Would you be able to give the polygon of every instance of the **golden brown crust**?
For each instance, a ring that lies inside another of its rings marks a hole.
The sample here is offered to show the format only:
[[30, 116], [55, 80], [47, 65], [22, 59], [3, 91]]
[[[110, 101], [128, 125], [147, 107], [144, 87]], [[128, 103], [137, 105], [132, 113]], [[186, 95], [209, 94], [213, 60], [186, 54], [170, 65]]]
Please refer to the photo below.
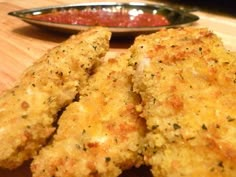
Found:
[[152, 166], [152, 171], [155, 177], [188, 176], [195, 177], [199, 176], [216, 177], [234, 177], [236, 173], [236, 141], [235, 137], [236, 133], [236, 74], [236, 58], [228, 51], [223, 46], [221, 42], [212, 32], [205, 29], [193, 28], [182, 28], [163, 30], [152, 35], [138, 37], [131, 49], [132, 55], [131, 63], [137, 68], [134, 77], [134, 87], [137, 92], [141, 94], [144, 106], [143, 113], [143, 117], [147, 120], [147, 124], [149, 131], [146, 138], [146, 143], [144, 148], [145, 160], [147, 164]]
[[[93, 30], [78, 36], [80, 42], [78, 50], [74, 53], [67, 48], [69, 56], [64, 54], [64, 46], [70, 46], [74, 37], [60, 47], [53, 50], [50, 57], [54, 62], [44, 62], [48, 61], [46, 56], [35, 64], [34, 68], [28, 70], [22, 79], [21, 85], [6, 93], [0, 100], [0, 117], [0, 136], [7, 145], [0, 147], [0, 159], [8, 159], [0, 161], [3, 167], [12, 168], [21, 163], [25, 158], [29, 158], [53, 131], [51, 124], [59, 107], [68, 104], [76, 93], [80, 90], [80, 100], [69, 105], [60, 118], [58, 130], [51, 144], [42, 149], [35, 158], [31, 166], [34, 177], [73, 177], [78, 176], [91, 177], [98, 176], [114, 177], [119, 175], [121, 171], [134, 165], [138, 166], [142, 163], [141, 152], [144, 156], [144, 163], [151, 166], [154, 177], [180, 177], [184, 176], [199, 177], [235, 177], [236, 171], [236, 100], [236, 57], [225, 49], [219, 39], [210, 30], [190, 27], [164, 30], [150, 35], [138, 37], [133, 45], [126, 54], [116, 59], [112, 59], [98, 67], [94, 75], [90, 77], [87, 84], [88, 71], [105, 52], [108, 46], [104, 45], [109, 37], [109, 33], [105, 32], [102, 36]], [[61, 61], [56, 58], [58, 55], [65, 59], [69, 57], [71, 63]], [[146, 125], [136, 112], [142, 112], [141, 116], [146, 119]], [[102, 45], [98, 52], [96, 47], [88, 44]], [[80, 54], [78, 66], [74, 58]], [[17, 115], [11, 118], [3, 118], [7, 115]], [[28, 113], [41, 115], [28, 117]], [[139, 97], [132, 90], [141, 95], [142, 103]], [[94, 60], [83, 60], [87, 58], [97, 58]], [[7, 113], [5, 107], [10, 108]], [[5, 151], [9, 158], [5, 158]], [[85, 45], [82, 39], [87, 40]], [[66, 66], [73, 67], [68, 70]], [[66, 75], [72, 71], [75, 73]], [[51, 82], [47, 82], [48, 76]], [[39, 74], [34, 76], [35, 71]], [[46, 106], [41, 105], [45, 102]]]
[[100, 57], [104, 56], [109, 47], [110, 32], [102, 28], [96, 28], [73, 36], [69, 39], [58, 46], [51, 50], [27, 69], [17, 86], [7, 91], [1, 95], [0, 102], [0, 139], [2, 143], [0, 147], [0, 167], [7, 168], [14, 168], [20, 165], [25, 160], [30, 159], [44, 143], [47, 138], [55, 129], [52, 124], [56, 117], [57, 112], [63, 107], [71, 102], [80, 89], [85, 86], [91, 69], [100, 59]]
[[134, 106], [139, 103], [139, 99], [131, 90], [132, 88], [129, 71], [130, 70], [127, 66], [127, 56], [120, 56], [117, 60], [112, 59], [100, 66], [97, 71], [89, 80], [89, 85], [82, 90], [79, 102], [75, 102], [68, 106], [59, 121], [59, 127], [56, 135], [54, 138], [53, 143], [40, 151], [39, 155], [35, 157], [31, 167], [34, 177], [49, 177], [53, 176], [62, 177], [73, 177], [77, 176], [84, 177], [100, 176], [107, 177], [116, 177], [125, 169], [135, 166], [141, 165], [141, 158], [139, 150], [140, 143], [144, 134], [145, 127], [142, 119], [139, 118]]

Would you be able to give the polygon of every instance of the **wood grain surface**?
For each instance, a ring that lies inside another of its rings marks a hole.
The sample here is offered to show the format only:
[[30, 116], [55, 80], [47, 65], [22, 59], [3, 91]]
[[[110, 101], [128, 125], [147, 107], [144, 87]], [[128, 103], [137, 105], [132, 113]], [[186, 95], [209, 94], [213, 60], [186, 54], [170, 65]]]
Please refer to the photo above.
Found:
[[[19, 10], [29, 8], [46, 6], [51, 5], [74, 3], [80, 2], [82, 0], [45, 0], [41, 1], [21, 0], [0, 0], [0, 72], [0, 93], [4, 90], [12, 87], [23, 71], [27, 67], [32, 64], [33, 61], [37, 59], [47, 51], [48, 49], [53, 47], [68, 37], [68, 35], [42, 30], [26, 23], [14, 17], [6, 15], [11, 11]], [[211, 29], [217, 34], [221, 37], [228, 49], [232, 50], [236, 50], [236, 45], [235, 47], [236, 39], [235, 31], [236, 27], [236, 19], [211, 14], [203, 12], [195, 12], [195, 14], [200, 16], [200, 20], [194, 26], [202, 26], [207, 27]], [[111, 48], [111, 52], [118, 52], [125, 49], [132, 43], [132, 39], [127, 40], [124, 38], [120, 39], [112, 40]]]
[[[68, 34], [64, 34], [42, 30], [26, 23], [16, 18], [9, 16], [8, 12], [22, 9], [52, 5], [62, 4], [77, 3], [82, 0], [44, 0], [40, 1], [34, 0], [0, 0], [0, 93], [12, 87], [18, 79], [23, 71], [37, 59], [45, 53], [49, 49], [53, 47], [70, 36]], [[193, 12], [197, 15], [199, 15], [200, 19], [195, 25], [197, 27], [208, 27], [221, 37], [225, 45], [229, 50], [236, 51], [236, 19], [216, 15], [204, 12]], [[133, 41], [132, 38], [116, 38], [111, 40], [111, 48], [108, 57], [117, 55], [121, 52], [126, 50]], [[0, 168], [0, 177], [30, 177], [31, 175], [29, 169], [29, 162], [27, 162], [22, 166], [14, 171], [2, 170]], [[132, 176], [143, 176], [144, 174], [140, 175], [132, 173]], [[129, 171], [126, 176], [130, 176]]]

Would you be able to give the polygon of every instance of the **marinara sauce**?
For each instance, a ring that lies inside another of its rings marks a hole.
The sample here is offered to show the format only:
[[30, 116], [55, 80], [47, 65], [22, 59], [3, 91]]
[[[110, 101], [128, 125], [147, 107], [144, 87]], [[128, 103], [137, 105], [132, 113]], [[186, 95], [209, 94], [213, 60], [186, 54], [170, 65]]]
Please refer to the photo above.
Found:
[[128, 12], [111, 12], [100, 10], [86, 10], [68, 9], [70, 10], [55, 11], [50, 13], [32, 16], [29, 17], [38, 20], [56, 23], [71, 24], [85, 25], [92, 26], [97, 26], [118, 27], [152, 27], [168, 25], [169, 21], [163, 16], [158, 14], [153, 14], [144, 12], [133, 16], [128, 14]]

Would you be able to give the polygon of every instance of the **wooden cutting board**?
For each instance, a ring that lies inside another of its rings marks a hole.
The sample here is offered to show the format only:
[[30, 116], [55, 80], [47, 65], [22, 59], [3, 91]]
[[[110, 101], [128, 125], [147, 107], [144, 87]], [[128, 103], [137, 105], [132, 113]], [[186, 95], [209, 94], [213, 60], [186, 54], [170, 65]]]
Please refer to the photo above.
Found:
[[[62, 41], [69, 37], [69, 35], [41, 30], [13, 17], [7, 15], [8, 12], [28, 8], [29, 8], [60, 4], [77, 3], [82, 0], [47, 0], [41, 1], [21, 0], [0, 0], [0, 72], [0, 93], [5, 90], [12, 87], [20, 76], [24, 69], [41, 56], [49, 49], [53, 47]], [[213, 30], [218, 35], [221, 37], [224, 43], [229, 50], [236, 51], [236, 19], [211, 14], [204, 12], [195, 12], [195, 14], [200, 16], [200, 20], [194, 26], [207, 27]], [[111, 42], [111, 49], [107, 57], [115, 56], [129, 47], [133, 40], [133, 39], [121, 38], [123, 39], [113, 39]], [[10, 171], [6, 170], [0, 170], [0, 177], [32, 177], [29, 168], [29, 162], [27, 162], [22, 166], [15, 170]], [[129, 171], [122, 176], [136, 177], [143, 176], [151, 176], [146, 169], [142, 169], [136, 173], [134, 173]]]
[[[1, 24], [0, 33], [0, 93], [4, 90], [12, 87], [23, 71], [27, 67], [31, 64], [48, 50], [67, 38], [69, 36], [64, 34], [46, 31], [41, 30], [13, 17], [9, 16], [8, 12], [27, 8], [40, 7], [44, 6], [60, 4], [77, 3], [83, 0], [72, 0], [68, 1], [64, 0], [54, 0], [34, 1], [33, 4], [31, 0], [10, 0], [12, 1], [4, 0], [0, 0], [0, 26]], [[224, 42], [228, 49], [236, 51], [236, 46], [234, 45], [236, 42], [236, 37], [235, 33], [236, 29], [236, 19], [211, 14], [203, 12], [195, 12], [195, 14], [200, 16], [200, 20], [194, 25], [196, 26], [207, 27], [211, 29], [222, 38]], [[113, 54], [121, 51], [126, 49], [132, 43], [132, 39], [128, 40], [124, 38], [112, 41], [111, 51]]]

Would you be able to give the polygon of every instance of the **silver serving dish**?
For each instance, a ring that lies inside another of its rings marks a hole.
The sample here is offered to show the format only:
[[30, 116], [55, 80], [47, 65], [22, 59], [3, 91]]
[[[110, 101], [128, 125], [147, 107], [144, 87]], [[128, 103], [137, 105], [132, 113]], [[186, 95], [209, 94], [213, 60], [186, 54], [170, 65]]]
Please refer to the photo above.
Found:
[[64, 5], [53, 6], [21, 10], [17, 11], [9, 12], [9, 15], [15, 16], [28, 23], [41, 27], [53, 30], [72, 33], [77, 32], [81, 30], [85, 30], [92, 26], [69, 24], [55, 23], [37, 20], [27, 17], [30, 15], [36, 15], [48, 13], [54, 10], [67, 10], [71, 8], [81, 10], [90, 8], [90, 10], [103, 9], [107, 10], [108, 8], [112, 12], [116, 12], [119, 10], [126, 11], [128, 12], [132, 10], [136, 10], [148, 13], [156, 13], [165, 16], [169, 22], [169, 25], [164, 26], [148, 27], [107, 27], [112, 31], [113, 35], [134, 35], [144, 33], [148, 33], [156, 31], [163, 28], [177, 27], [182, 26], [189, 25], [198, 20], [200, 18], [193, 14], [187, 12], [183, 10], [173, 8], [160, 3], [150, 2], [144, 2], [146, 3], [140, 2], [92, 2], [90, 3], [83, 3]]

